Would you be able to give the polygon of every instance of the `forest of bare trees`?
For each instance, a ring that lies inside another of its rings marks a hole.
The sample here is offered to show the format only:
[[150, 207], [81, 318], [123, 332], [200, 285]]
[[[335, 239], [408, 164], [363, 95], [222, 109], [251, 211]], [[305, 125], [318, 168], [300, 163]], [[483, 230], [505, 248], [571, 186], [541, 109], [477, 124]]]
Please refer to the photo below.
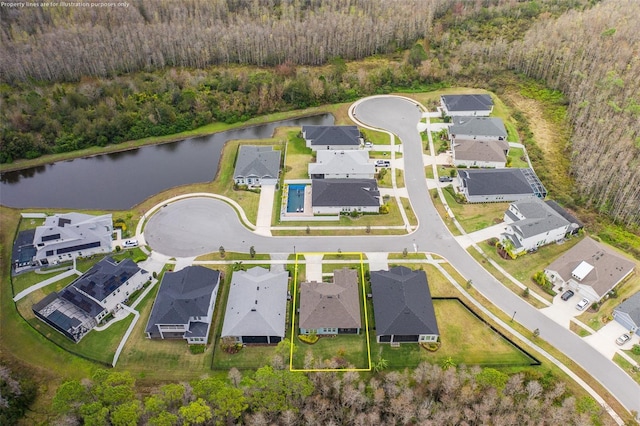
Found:
[[354, 59], [408, 48], [415, 40], [424, 36], [431, 25], [434, 15], [450, 1], [444, 0], [403, 0], [390, 2], [378, 0], [272, 0], [234, 1], [166, 0], [149, 2], [137, 0], [128, 7], [97, 8], [81, 7], [0, 8], [1, 33], [0, 56], [6, 59], [0, 62], [0, 78], [9, 81], [31, 78], [51, 81], [78, 80], [83, 76], [108, 76], [141, 70], [147, 71], [165, 67], [178, 66], [201, 68], [214, 64], [230, 64], [235, 63], [271, 66], [288, 61], [299, 64], [321, 65], [333, 57]]
[[560, 90], [568, 100], [567, 116], [572, 126], [571, 146], [565, 153], [571, 157], [571, 173], [575, 183], [575, 203], [596, 209], [621, 223], [636, 228], [640, 225], [640, 83], [640, 21], [631, 17], [640, 16], [640, 2], [633, 0], [606, 0], [584, 11], [571, 10], [557, 19], [542, 19], [526, 32], [523, 39], [508, 43], [503, 39], [462, 47], [467, 61], [483, 61], [491, 68], [509, 68], [543, 81], [550, 88]]

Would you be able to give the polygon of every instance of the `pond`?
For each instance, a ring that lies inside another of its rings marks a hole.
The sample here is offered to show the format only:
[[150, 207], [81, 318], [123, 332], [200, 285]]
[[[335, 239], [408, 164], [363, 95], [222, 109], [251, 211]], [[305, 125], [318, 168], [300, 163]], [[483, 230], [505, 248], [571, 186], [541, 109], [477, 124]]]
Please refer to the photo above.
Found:
[[164, 190], [181, 185], [212, 181], [217, 173], [222, 149], [226, 141], [236, 139], [262, 139], [271, 137], [278, 126], [332, 125], [335, 119], [330, 113], [314, 116], [280, 121], [222, 132], [202, 137], [192, 138], [170, 143], [146, 146], [131, 150], [76, 159], [0, 174], [0, 205], [19, 208], [52, 208], [118, 210], [125, 210]]

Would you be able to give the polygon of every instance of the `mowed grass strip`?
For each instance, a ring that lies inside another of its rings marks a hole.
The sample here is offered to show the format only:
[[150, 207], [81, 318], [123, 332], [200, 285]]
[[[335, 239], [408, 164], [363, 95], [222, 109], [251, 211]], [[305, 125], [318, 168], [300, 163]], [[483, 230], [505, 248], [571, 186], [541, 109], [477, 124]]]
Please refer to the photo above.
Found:
[[479, 319], [457, 300], [433, 300], [434, 308], [440, 333], [441, 347], [437, 352], [430, 352], [422, 348], [417, 344], [401, 344], [401, 348], [393, 348], [386, 344], [376, 344], [378, 350], [372, 351], [387, 360], [390, 368], [414, 367], [425, 361], [438, 364], [450, 357], [457, 364], [489, 366], [504, 366], [529, 365], [533, 360], [523, 352]]
[[287, 127], [286, 130], [286, 136], [287, 142], [285, 165], [284, 175], [285, 179], [308, 179], [308, 164], [315, 162], [313, 151], [309, 148], [306, 147], [306, 142], [302, 137], [300, 128], [295, 128]]
[[[343, 361], [355, 368], [368, 368], [366, 336], [362, 329], [360, 335], [338, 335], [334, 337], [322, 337], [314, 344], [307, 344], [298, 339], [296, 334], [294, 345], [293, 366], [294, 369], [303, 369], [314, 368], [323, 369], [330, 368], [330, 362], [338, 360]], [[313, 365], [310, 367], [305, 366], [305, 358], [309, 357], [309, 353], [313, 360]]]
[[466, 232], [469, 233], [489, 227], [503, 221], [504, 213], [508, 208], [510, 203], [469, 203], [461, 204], [457, 202], [448, 190], [443, 190], [445, 198], [450, 208], [458, 221]]

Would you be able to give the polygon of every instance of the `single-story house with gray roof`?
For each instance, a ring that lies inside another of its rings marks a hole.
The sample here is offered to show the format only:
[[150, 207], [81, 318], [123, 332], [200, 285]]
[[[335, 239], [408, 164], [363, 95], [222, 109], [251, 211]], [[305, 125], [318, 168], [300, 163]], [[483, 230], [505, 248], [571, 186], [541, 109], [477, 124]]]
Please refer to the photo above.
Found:
[[140, 268], [129, 258], [116, 263], [111, 257], [106, 257], [98, 262], [84, 274], [60, 291], [51, 293], [32, 307], [34, 315], [73, 341], [78, 342], [105, 317], [118, 309], [120, 304], [127, 300], [130, 294], [140, 289], [149, 278], [148, 272]]
[[234, 339], [237, 343], [248, 344], [275, 344], [281, 341], [285, 335], [285, 330], [287, 299], [288, 275], [287, 271], [273, 272], [261, 267], [255, 267], [245, 271], [237, 271], [233, 273], [229, 293], [221, 336]]
[[359, 148], [363, 141], [357, 126], [332, 126], [308, 125], [302, 127], [302, 135], [306, 142], [306, 146], [314, 151], [323, 150], [355, 150]]
[[463, 139], [495, 141], [507, 140], [507, 131], [502, 120], [495, 117], [453, 117], [453, 123], [449, 129], [450, 140]]
[[613, 318], [631, 332], [640, 335], [640, 290], [613, 309]]
[[502, 169], [458, 169], [458, 190], [463, 193], [468, 202], [472, 203], [493, 202], [512, 202], [531, 197], [545, 198], [548, 193], [533, 170], [529, 168], [504, 168]]
[[378, 213], [381, 203], [380, 193], [375, 179], [313, 179], [311, 187], [312, 193], [312, 209], [314, 214], [337, 214], [354, 211], [370, 213]]
[[432, 300], [425, 271], [420, 270], [415, 271], [403, 266], [398, 266], [386, 271], [371, 271], [370, 275], [374, 312], [377, 343], [414, 343], [435, 342], [440, 338]]
[[269, 184], [274, 185], [278, 183], [280, 167], [280, 150], [274, 150], [272, 146], [262, 146], [240, 145], [234, 173], [234, 182], [239, 185], [247, 185], [251, 187], [255, 187]]
[[210, 327], [220, 280], [220, 272], [200, 266], [189, 266], [177, 272], [166, 272], [163, 277], [146, 328], [147, 337], [153, 339], [185, 339], [190, 344], [207, 344]]
[[448, 116], [489, 116], [494, 108], [493, 100], [489, 94], [465, 94], [461, 95], [442, 95], [440, 99], [441, 107], [444, 114]]
[[505, 213], [504, 220], [507, 224], [505, 232], [501, 234], [502, 243], [509, 242], [512, 247], [512, 253], [517, 254], [527, 251], [534, 250], [541, 246], [564, 239], [569, 232], [570, 223], [542, 200], [536, 197], [529, 198], [513, 202]]
[[581, 241], [545, 268], [545, 274], [555, 284], [578, 292], [592, 302], [598, 302], [634, 272], [635, 263], [602, 244], [597, 242], [588, 236]]
[[358, 334], [362, 326], [361, 313], [361, 301], [359, 296], [357, 271], [346, 267], [340, 270], [334, 270], [333, 283], [311, 281], [302, 283], [300, 287], [300, 303], [299, 328], [300, 334], [334, 335], [339, 334]]
[[316, 162], [308, 164], [308, 172], [311, 179], [373, 179], [375, 174], [375, 165], [369, 161], [369, 155], [368, 151], [362, 150], [320, 150], [316, 152]]
[[463, 166], [468, 167], [493, 168], [502, 168], [506, 167], [507, 157], [509, 149], [509, 144], [504, 140], [498, 141], [474, 140], [457, 138], [451, 144], [454, 165], [457, 167]]

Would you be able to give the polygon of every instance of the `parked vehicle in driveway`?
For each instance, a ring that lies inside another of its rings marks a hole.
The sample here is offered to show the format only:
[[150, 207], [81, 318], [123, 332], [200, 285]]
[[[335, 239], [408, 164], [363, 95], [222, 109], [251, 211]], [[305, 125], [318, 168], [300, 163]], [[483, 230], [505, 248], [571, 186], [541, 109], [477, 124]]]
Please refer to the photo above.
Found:
[[390, 164], [390, 160], [376, 160], [375, 164], [377, 168], [378, 167], [391, 167]]
[[581, 311], [585, 309], [589, 304], [590, 303], [588, 299], [584, 298], [576, 305], [576, 309]]
[[616, 344], [620, 346], [624, 345], [627, 342], [631, 339], [631, 337], [628, 333], [624, 333], [616, 339]]
[[130, 239], [123, 242], [123, 247], [127, 248], [131, 248], [139, 246], [138, 245], [138, 241], [134, 239]]
[[439, 178], [439, 182], [452, 182], [453, 180], [453, 178], [448, 176], [442, 176], [440, 177]]
[[564, 292], [561, 297], [562, 300], [565, 301], [569, 300], [570, 298], [574, 296], [575, 293], [571, 290], [568, 290]]

